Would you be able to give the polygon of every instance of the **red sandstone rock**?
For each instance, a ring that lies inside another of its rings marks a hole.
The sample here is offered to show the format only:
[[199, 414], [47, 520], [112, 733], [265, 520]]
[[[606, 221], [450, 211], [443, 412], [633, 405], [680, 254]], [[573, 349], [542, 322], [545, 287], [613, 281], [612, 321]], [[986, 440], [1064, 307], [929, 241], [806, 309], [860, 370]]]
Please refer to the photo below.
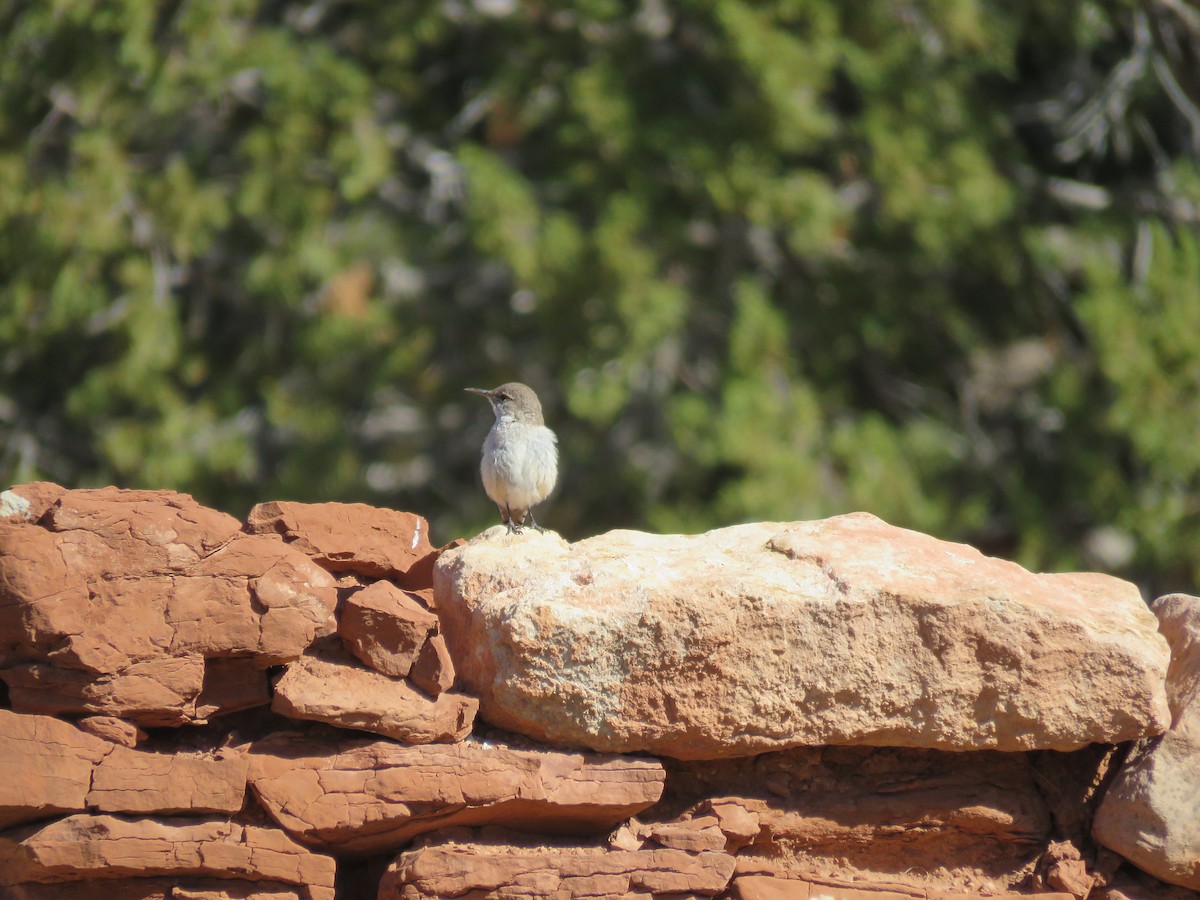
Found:
[[438, 626], [437, 616], [427, 610], [403, 591], [387, 581], [380, 581], [351, 595], [341, 607], [338, 624], [338, 634], [351, 652], [364, 664], [382, 673], [400, 678], [407, 676], [429, 638]]
[[179, 814], [188, 813], [236, 813], [243, 805], [247, 781], [248, 761], [244, 753], [233, 750], [222, 750], [216, 755], [148, 753], [117, 746], [95, 767], [91, 788], [86, 801], [89, 808], [110, 812]]
[[[103, 900], [307, 900], [307, 892], [302, 888], [274, 882], [251, 882], [239, 880], [192, 878], [181, 879], [139, 878], [103, 881]], [[5, 900], [96, 900], [98, 886], [94, 880], [53, 884], [26, 884], [9, 887], [4, 895]]]
[[452, 659], [444, 639], [441, 634], [434, 634], [426, 642], [409, 673], [410, 680], [421, 689], [435, 697], [453, 686], [455, 679], [455, 672]]
[[[261, 669], [295, 658], [318, 636], [334, 630], [335, 586], [329, 574], [276, 538], [241, 534], [238, 521], [172, 492], [106, 490], [62, 492], [36, 524], [0, 524], [0, 677], [9, 685], [12, 708], [25, 712], [98, 713], [126, 718], [141, 726], [176, 725], [226, 711], [218, 659], [242, 657], [241, 682], [250, 667]], [[258, 687], [237, 690], [233, 707], [266, 697], [265, 676], [258, 675]], [[205, 660], [214, 660], [212, 678], [206, 671]]]
[[9, 490], [0, 492], [0, 520], [14, 524], [37, 521], [67, 489], [50, 482], [33, 482], [15, 486]]
[[450, 843], [429, 845], [400, 855], [384, 874], [377, 899], [468, 896], [472, 898], [604, 898], [673, 896], [711, 897], [724, 890], [734, 869], [734, 859], [726, 854], [706, 852], [693, 855], [679, 850], [660, 849], [625, 852], [601, 848], [497, 843]]
[[1065, 893], [1039, 893], [1027, 894], [1011, 893], [983, 895], [975, 893], [933, 891], [896, 884], [834, 883], [829, 880], [811, 880], [763, 875], [742, 875], [733, 879], [729, 889], [732, 900], [1032, 900], [1073, 900], [1072, 895]]
[[1163, 881], [1200, 891], [1200, 598], [1176, 593], [1156, 600], [1152, 607], [1160, 622], [1160, 629], [1171, 645], [1172, 657], [1166, 681], [1173, 722], [1165, 736], [1153, 745], [1136, 748], [1114, 779], [1097, 812], [1093, 830], [1096, 840]]
[[691, 536], [616, 531], [569, 545], [552, 533], [509, 535], [497, 527], [442, 555], [435, 569], [436, 608], [462, 685], [480, 698], [483, 718], [500, 727], [549, 742], [609, 751], [645, 751], [684, 759], [721, 758], [802, 745], [857, 744], [965, 750], [1075, 749], [1091, 743], [1113, 743], [1160, 733], [1170, 721], [1163, 685], [1168, 649], [1135, 585], [1101, 574], [1038, 575], [966, 547], [889, 525], [865, 513], [815, 522], [747, 524]]
[[[1051, 833], [1051, 818], [1028, 755], [984, 751], [970, 754], [899, 748], [800, 748], [743, 759], [668, 763], [668, 795], [665, 801], [676, 807], [693, 801], [692, 817], [715, 817], [731, 851], [744, 847], [738, 859], [758, 854], [807, 865], [820, 860], [848, 874], [942, 873], [936, 878], [908, 878], [922, 887], [950, 883], [986, 885], [993, 894], [1016, 887], [1031, 872]], [[1079, 765], [1094, 764], [1094, 758], [1086, 751], [1079, 752]]]
[[84, 733], [67, 723], [43, 716], [23, 715], [0, 709], [0, 786], [0, 828], [61, 813], [83, 811], [95, 765], [114, 749], [113, 744]]
[[[406, 587], [406, 577], [410, 570], [435, 551], [429, 541], [428, 522], [415, 514], [373, 507], [356, 503], [330, 503], [308, 504], [285, 501], [274, 501], [255, 505], [247, 518], [246, 529], [252, 533], [281, 535], [285, 541], [303, 552], [324, 568], [332, 572], [350, 571], [373, 578], [390, 578]], [[422, 587], [428, 584], [428, 577], [416, 576], [414, 586]]]
[[343, 852], [368, 853], [397, 848], [419, 834], [454, 826], [491, 824], [552, 834], [595, 834], [609, 830], [620, 821], [654, 804], [661, 796], [665, 772], [656, 760], [516, 748], [476, 742], [408, 747], [385, 741], [332, 741], [281, 734], [254, 743], [250, 757], [252, 787], [269, 814], [298, 840]]
[[369, 731], [412, 744], [460, 741], [469, 733], [478, 707], [477, 698], [445, 692], [433, 700], [406, 682], [366, 668], [353, 661], [330, 654], [310, 654], [291, 664], [276, 685], [272, 709], [279, 714], [295, 719], [319, 721], [340, 727]]
[[86, 716], [75, 722], [79, 729], [87, 733], [126, 747], [133, 748], [148, 737], [146, 733], [132, 723], [112, 716]]
[[164, 876], [223, 876], [235, 873], [240, 879], [278, 882], [299, 887], [305, 900], [333, 900], [334, 859], [307, 851], [281, 831], [220, 821], [124, 819], [112, 815], [75, 815], [46, 824], [19, 827], [0, 834], [0, 885], [15, 885], [30, 882], [45, 884], [85, 880]]
[[48, 817], [53, 814], [91, 809], [107, 812], [180, 814], [185, 813], [236, 813], [243, 805], [249, 764], [243, 753], [224, 749], [216, 755], [192, 753], [170, 754], [137, 751], [90, 735], [67, 723], [48, 717], [0, 710], [0, 770], [11, 774], [0, 780], [0, 827]]

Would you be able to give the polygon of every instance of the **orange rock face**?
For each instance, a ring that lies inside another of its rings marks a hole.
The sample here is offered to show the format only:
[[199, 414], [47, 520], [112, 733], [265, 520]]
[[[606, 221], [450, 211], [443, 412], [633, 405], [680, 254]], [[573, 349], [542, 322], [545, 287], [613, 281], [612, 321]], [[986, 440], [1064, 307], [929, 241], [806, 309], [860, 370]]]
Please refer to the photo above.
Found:
[[300, 841], [342, 852], [365, 853], [400, 847], [415, 836], [453, 826], [491, 824], [553, 834], [594, 834], [608, 831], [624, 819], [651, 806], [661, 796], [665, 774], [657, 760], [515, 748], [472, 741], [448, 746], [405, 747], [386, 741], [331, 741], [279, 734], [255, 743], [251, 753], [251, 786], [271, 816]]
[[381, 880], [378, 899], [468, 896], [475, 898], [594, 898], [651, 897], [712, 897], [725, 890], [734, 869], [734, 858], [723, 853], [703, 852], [695, 854], [663, 848], [634, 851], [613, 851], [605, 848], [489, 842], [436, 843], [400, 855]]
[[127, 719], [141, 726], [176, 725], [266, 699], [265, 675], [257, 675], [258, 689], [241, 687], [230, 704], [221, 690], [205, 690], [222, 682], [219, 670], [211, 678], [207, 663], [228, 658], [247, 660], [242, 676], [297, 657], [316, 637], [334, 630], [335, 586], [330, 575], [277, 538], [241, 534], [239, 521], [172, 492], [105, 490], [64, 491], [35, 523], [0, 524], [0, 678], [7, 683], [14, 710], [51, 713], [98, 713]]
[[47, 884], [93, 879], [114, 879], [135, 876], [217, 876], [235, 872], [241, 879], [273, 881], [302, 888], [301, 895], [306, 900], [333, 900], [334, 859], [308, 851], [279, 831], [221, 821], [126, 819], [113, 816], [80, 814], [46, 824], [20, 827], [0, 834], [0, 885], [15, 885], [30, 882]]
[[432, 698], [412, 686], [407, 680], [394, 678], [364, 667], [345, 656], [324, 653], [307, 655], [291, 664], [276, 684], [272, 710], [290, 718], [323, 722], [340, 727], [372, 732], [408, 743], [452, 742], [462, 740], [470, 731], [478, 706], [478, 699], [466, 695], [447, 692]]
[[[310, 504], [276, 501], [255, 505], [247, 519], [247, 531], [258, 534], [278, 534], [288, 543], [331, 572], [353, 572], [367, 577], [392, 579], [407, 587], [406, 581], [428, 580], [428, 570], [420, 564], [436, 552], [429, 540], [428, 522], [418, 515], [351, 503], [330, 503]], [[414, 568], [418, 569], [409, 580], [408, 575]]]
[[342, 605], [338, 623], [338, 633], [347, 647], [364, 664], [382, 673], [401, 678], [408, 676], [413, 665], [438, 626], [438, 618], [406, 593], [389, 582], [379, 581], [350, 595]]

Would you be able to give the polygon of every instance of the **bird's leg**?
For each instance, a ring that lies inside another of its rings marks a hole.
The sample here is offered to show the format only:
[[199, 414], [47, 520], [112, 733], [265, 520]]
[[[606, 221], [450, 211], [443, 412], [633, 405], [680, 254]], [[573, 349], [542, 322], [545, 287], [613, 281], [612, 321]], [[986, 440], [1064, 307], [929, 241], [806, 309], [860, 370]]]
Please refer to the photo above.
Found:
[[507, 527], [509, 533], [522, 533], [522, 523], [517, 523], [514, 519], [510, 508], [506, 506], [502, 509], [502, 520]]
[[531, 527], [540, 533], [545, 533], [545, 528], [539, 525], [534, 518], [532, 507], [527, 512], [527, 516]]

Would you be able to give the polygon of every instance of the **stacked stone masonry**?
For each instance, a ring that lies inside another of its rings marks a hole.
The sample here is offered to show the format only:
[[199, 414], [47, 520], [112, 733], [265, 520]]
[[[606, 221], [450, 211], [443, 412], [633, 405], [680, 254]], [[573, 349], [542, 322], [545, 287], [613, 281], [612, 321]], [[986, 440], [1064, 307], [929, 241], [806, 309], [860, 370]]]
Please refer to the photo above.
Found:
[[1095, 573], [1044, 575], [858, 513], [817, 522], [754, 523], [692, 536], [613, 532], [570, 544], [552, 533], [508, 534], [502, 527], [437, 548], [422, 516], [356, 504], [262, 503], [241, 521], [172, 491], [79, 490], [38, 482], [0, 492], [0, 824], [0, 900], [254, 900], [389, 900], [393, 898], [741, 898], [745, 900], [964, 900], [976, 897], [1133, 900], [1200, 898], [1200, 598], [1176, 594], [1146, 605], [1133, 585]]

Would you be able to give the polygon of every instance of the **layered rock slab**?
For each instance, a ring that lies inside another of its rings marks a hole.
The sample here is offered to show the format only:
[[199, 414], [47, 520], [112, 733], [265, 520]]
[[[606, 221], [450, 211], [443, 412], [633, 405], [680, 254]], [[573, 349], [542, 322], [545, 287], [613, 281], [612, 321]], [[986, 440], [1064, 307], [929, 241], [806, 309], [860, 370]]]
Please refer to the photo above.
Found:
[[1116, 776], [1097, 811], [1092, 830], [1096, 840], [1163, 881], [1200, 891], [1200, 598], [1176, 593], [1159, 599], [1151, 607], [1160, 620], [1161, 631], [1171, 645], [1172, 656], [1166, 684], [1173, 720], [1166, 734], [1151, 745], [1137, 748]]
[[0, 770], [11, 774], [0, 779], [0, 827], [45, 818], [52, 815], [89, 809], [107, 812], [179, 814], [236, 813], [243, 805], [247, 781], [248, 762], [244, 754], [228, 748], [213, 754], [181, 753], [156, 753], [134, 750], [90, 735], [68, 723], [50, 717], [0, 710]]
[[430, 542], [428, 522], [419, 515], [353, 503], [326, 503], [310, 504], [287, 501], [273, 501], [256, 505], [247, 516], [246, 530], [255, 534], [277, 534], [330, 572], [351, 572], [371, 578], [394, 579], [403, 586], [425, 587], [428, 582], [429, 565], [437, 552]]
[[668, 792], [660, 808], [689, 805], [694, 822], [715, 816], [721, 829], [732, 835], [731, 822], [741, 823], [740, 855], [788, 859], [805, 866], [833, 865], [848, 873], [938, 873], [934, 885], [960, 884], [982, 892], [999, 893], [1027, 879], [1052, 832], [1052, 816], [1039, 788], [1041, 776], [1027, 755], [984, 751], [967, 754], [905, 748], [830, 747], [793, 749], [737, 759], [668, 763]]
[[[93, 713], [124, 718], [140, 726], [178, 725], [267, 700], [265, 668], [296, 658], [318, 636], [333, 632], [337, 589], [331, 575], [275, 537], [242, 534], [238, 520], [198, 504], [189, 496], [168, 491], [128, 491], [109, 489], [62, 491], [36, 521], [0, 522], [0, 679], [6, 681], [14, 710], [55, 714]], [[227, 676], [230, 667], [238, 670], [237, 689]], [[9, 492], [23, 497], [21, 485]]]
[[508, 843], [502, 841], [468, 842], [451, 841], [429, 845], [400, 855], [382, 877], [377, 900], [467, 896], [474, 898], [601, 898], [679, 896], [712, 897], [724, 890], [734, 870], [734, 858], [724, 853], [704, 852], [694, 854], [672, 849], [613, 851], [602, 848]]
[[327, 645], [318, 652], [308, 654], [290, 665], [276, 684], [272, 710], [289, 718], [322, 722], [339, 727], [373, 732], [411, 744], [460, 741], [470, 732], [479, 704], [475, 697], [447, 691], [431, 698], [404, 679], [394, 678], [364, 667]]
[[613, 532], [569, 545], [553, 534], [507, 535], [498, 527], [442, 555], [435, 568], [436, 607], [462, 683], [480, 698], [483, 717], [503, 728], [550, 742], [617, 752], [645, 751], [683, 759], [718, 758], [802, 745], [857, 744], [967, 750], [1075, 749], [1094, 742], [1119, 742], [1162, 732], [1170, 720], [1163, 686], [1169, 651], [1135, 585], [1101, 574], [1038, 575], [969, 548], [889, 525], [860, 512], [817, 522], [748, 524], [692, 536]]
[[235, 873], [242, 880], [278, 882], [299, 887], [304, 900], [333, 900], [335, 864], [332, 858], [309, 851], [278, 830], [220, 821], [128, 819], [112, 816], [78, 814], [43, 825], [18, 827], [0, 834], [0, 885], [49, 884], [96, 879], [166, 876], [181, 878], [191, 876], [219, 877]]
[[252, 744], [250, 782], [262, 805], [277, 822], [299, 840], [344, 853], [369, 853], [399, 847], [417, 835], [454, 826], [494, 824], [547, 833], [593, 834], [603, 832], [655, 803], [661, 796], [665, 774], [658, 760], [516, 748], [472, 741], [448, 746], [430, 745], [407, 747], [386, 741], [338, 741], [282, 733]]
[[[103, 892], [105, 900], [307, 900], [308, 895], [305, 889], [292, 885], [267, 882], [251, 882], [238, 879], [186, 878], [135, 878], [104, 881]], [[48, 884], [28, 883], [7, 888], [4, 900], [96, 900], [97, 885], [91, 880], [83, 882]]]

